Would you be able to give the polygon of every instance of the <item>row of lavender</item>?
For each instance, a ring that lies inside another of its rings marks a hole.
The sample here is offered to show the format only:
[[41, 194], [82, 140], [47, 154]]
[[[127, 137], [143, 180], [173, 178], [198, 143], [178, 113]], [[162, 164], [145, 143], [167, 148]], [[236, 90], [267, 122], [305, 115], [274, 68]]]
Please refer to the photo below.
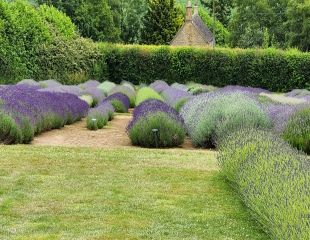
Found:
[[[217, 147], [219, 141], [228, 134], [239, 129], [248, 128], [256, 128], [269, 130], [273, 130], [275, 134], [279, 135], [295, 147], [306, 152], [310, 152], [309, 145], [309, 114], [307, 114], [309, 104], [310, 92], [306, 90], [295, 90], [287, 94], [274, 94], [262, 89], [246, 87], [232, 86], [217, 89], [211, 86], [206, 86], [198, 84], [191, 84], [185, 85], [176, 83], [170, 86], [165, 81], [156, 81], [148, 87], [143, 87], [138, 91], [136, 99], [136, 106], [150, 99], [156, 99], [165, 103], [179, 112], [184, 122], [185, 130], [196, 147]], [[149, 115], [153, 112], [148, 109], [146, 114]], [[152, 146], [156, 146], [154, 137], [154, 142]], [[163, 143], [162, 147], [168, 145]], [[154, 109], [155, 114], [158, 109]], [[144, 146], [140, 141], [140, 145]]]
[[0, 87], [0, 142], [7, 144], [30, 143], [34, 136], [44, 131], [63, 127], [64, 125], [72, 123], [79, 120], [87, 115], [89, 107], [86, 103], [74, 95], [66, 93], [52, 93], [39, 91], [38, 87], [26, 85], [19, 85], [15, 86], [4, 86]]
[[[215, 89], [205, 86], [194, 86], [197, 95], [186, 95], [191, 92], [189, 85], [175, 84], [169, 87], [164, 81], [157, 81], [148, 88], [143, 88], [136, 94], [139, 105], [135, 110], [133, 119], [128, 128], [128, 132], [133, 144], [148, 147], [168, 147], [181, 145], [187, 133], [196, 147], [216, 147], [219, 151], [218, 159], [222, 172], [238, 191], [244, 202], [252, 211], [267, 233], [274, 239], [287, 239], [296, 240], [309, 238], [310, 228], [310, 161], [306, 154], [300, 150], [310, 153], [310, 92], [306, 90], [295, 90], [287, 94], [274, 94], [264, 90], [255, 88], [232, 86], [219, 89]], [[180, 102], [180, 114], [174, 108], [178, 109], [176, 102]], [[168, 102], [170, 106], [163, 102]]]

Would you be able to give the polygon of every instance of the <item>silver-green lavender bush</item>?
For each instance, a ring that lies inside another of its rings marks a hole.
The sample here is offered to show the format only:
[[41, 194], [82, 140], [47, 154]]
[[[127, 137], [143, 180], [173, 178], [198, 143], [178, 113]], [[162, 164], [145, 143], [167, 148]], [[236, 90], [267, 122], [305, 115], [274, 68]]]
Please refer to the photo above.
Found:
[[270, 132], [252, 129], [243, 129], [228, 136], [220, 143], [218, 159], [222, 172], [233, 184], [239, 192], [244, 202], [253, 212], [257, 219], [274, 239], [304, 240], [309, 239], [310, 227], [310, 162], [306, 155], [293, 148], [287, 143], [279, 137]]

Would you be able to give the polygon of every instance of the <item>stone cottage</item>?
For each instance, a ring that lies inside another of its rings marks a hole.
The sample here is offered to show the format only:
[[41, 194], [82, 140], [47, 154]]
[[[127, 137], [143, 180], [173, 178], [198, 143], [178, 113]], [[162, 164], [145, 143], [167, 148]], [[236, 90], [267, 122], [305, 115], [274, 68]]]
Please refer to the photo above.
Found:
[[215, 44], [215, 40], [213, 34], [204, 23], [199, 15], [198, 11], [198, 7], [196, 4], [194, 7], [194, 15], [192, 12], [192, 8], [191, 1], [187, 1], [185, 22], [178, 32], [174, 38], [170, 43], [170, 45], [175, 46], [190, 46], [213, 47]]

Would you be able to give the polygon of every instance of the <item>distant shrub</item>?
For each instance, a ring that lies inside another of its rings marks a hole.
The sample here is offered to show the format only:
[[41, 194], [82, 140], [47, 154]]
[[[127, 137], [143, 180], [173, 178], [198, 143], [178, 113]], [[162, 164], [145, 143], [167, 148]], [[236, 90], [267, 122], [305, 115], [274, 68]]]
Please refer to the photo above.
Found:
[[96, 106], [101, 102], [102, 102], [105, 97], [104, 93], [102, 91], [95, 87], [86, 87], [88, 88], [83, 88], [85, 89], [81, 91], [81, 95], [87, 95], [91, 96], [93, 100], [92, 105], [92, 106]]
[[292, 148], [280, 138], [275, 136], [272, 132], [266, 132], [258, 130], [248, 129], [244, 129], [228, 136], [220, 143], [218, 159], [222, 173], [230, 180], [239, 192], [243, 201], [253, 212], [257, 219], [274, 239], [289, 239], [293, 240], [308, 239], [310, 228], [308, 214], [309, 214], [310, 178], [310, 162], [305, 155]]
[[194, 95], [199, 95], [199, 94], [211, 92], [217, 89], [216, 87], [205, 85], [197, 83], [192, 83], [192, 82], [188, 84], [188, 92], [189, 92]]
[[191, 94], [185, 91], [171, 87], [169, 87], [164, 90], [163, 90], [161, 94], [165, 100], [166, 103], [178, 111], [182, 108], [181, 107], [193, 96]]
[[181, 110], [181, 114], [184, 119], [190, 137], [191, 137], [193, 144], [197, 147], [213, 147], [217, 145], [218, 141], [222, 140], [225, 136], [237, 130], [244, 128], [261, 128], [263, 129], [271, 127], [270, 119], [255, 99], [239, 92], [233, 92], [229, 93], [211, 93], [200, 95], [187, 102]]
[[174, 83], [170, 86], [172, 87], [180, 90], [187, 91], [188, 91], [188, 86], [186, 86], [185, 84], [175, 83]]
[[99, 89], [107, 96], [110, 92], [116, 85], [115, 83], [109, 81], [105, 81], [96, 87]]
[[159, 100], [164, 101], [163, 97], [154, 90], [152, 88], [146, 87], [144, 87], [139, 90], [138, 90], [136, 98], [136, 106], [140, 105], [143, 102], [147, 100], [154, 99], [155, 99]]
[[268, 104], [265, 108], [266, 111], [272, 122], [274, 132], [278, 134], [283, 134], [283, 132], [287, 124], [289, 119], [301, 106], [295, 105], [288, 105], [276, 104], [272, 103], [274, 104]]
[[160, 147], [164, 148], [169, 147], [174, 147], [178, 146], [183, 143], [185, 136], [185, 131], [184, 127], [183, 120], [177, 112], [166, 104], [161, 101], [157, 100], [147, 100], [140, 104], [134, 111], [132, 120], [127, 128], [128, 134], [131, 140], [133, 145], [135, 145], [152, 148], [156, 147]]
[[100, 84], [101, 83], [96, 80], [89, 80], [83, 83], [79, 84], [79, 87], [83, 89], [96, 88], [100, 85]]
[[122, 81], [121, 84], [123, 86], [124, 86], [131, 88], [134, 92], [135, 90], [135, 85], [130, 82], [126, 81]]
[[40, 83], [32, 79], [25, 79], [20, 81], [16, 84], [19, 85], [28, 85], [33, 86], [40, 87]]
[[115, 112], [122, 113], [127, 113], [130, 106], [130, 100], [127, 96], [122, 93], [115, 93], [109, 96], [105, 99], [103, 101], [100, 105], [105, 102], [110, 102], [113, 106], [115, 110]]
[[127, 96], [130, 100], [130, 107], [134, 107], [135, 105], [136, 98], [136, 94], [134, 90], [131, 90], [133, 89], [124, 85], [118, 85], [114, 87], [113, 87], [109, 93], [109, 95], [111, 95], [117, 93], [122, 93]]
[[296, 112], [290, 117], [286, 126], [284, 130], [283, 135], [284, 139], [286, 140], [293, 146], [300, 150], [302, 150], [309, 154], [310, 154], [310, 107], [308, 106]]
[[161, 80], [156, 80], [155, 82], [151, 83], [149, 87], [153, 89], [159, 93], [163, 92], [166, 88], [169, 88], [169, 86], [165, 81]]

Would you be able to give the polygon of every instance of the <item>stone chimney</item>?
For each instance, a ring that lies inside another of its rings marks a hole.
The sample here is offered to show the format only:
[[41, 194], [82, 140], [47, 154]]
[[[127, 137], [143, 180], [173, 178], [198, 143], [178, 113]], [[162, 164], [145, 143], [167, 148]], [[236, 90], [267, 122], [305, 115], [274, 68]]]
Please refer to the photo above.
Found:
[[186, 12], [186, 21], [192, 21], [192, 8], [191, 1], [189, 0], [187, 1]]
[[194, 7], [194, 15], [197, 14], [198, 15], [199, 14], [198, 7], [197, 1]]

